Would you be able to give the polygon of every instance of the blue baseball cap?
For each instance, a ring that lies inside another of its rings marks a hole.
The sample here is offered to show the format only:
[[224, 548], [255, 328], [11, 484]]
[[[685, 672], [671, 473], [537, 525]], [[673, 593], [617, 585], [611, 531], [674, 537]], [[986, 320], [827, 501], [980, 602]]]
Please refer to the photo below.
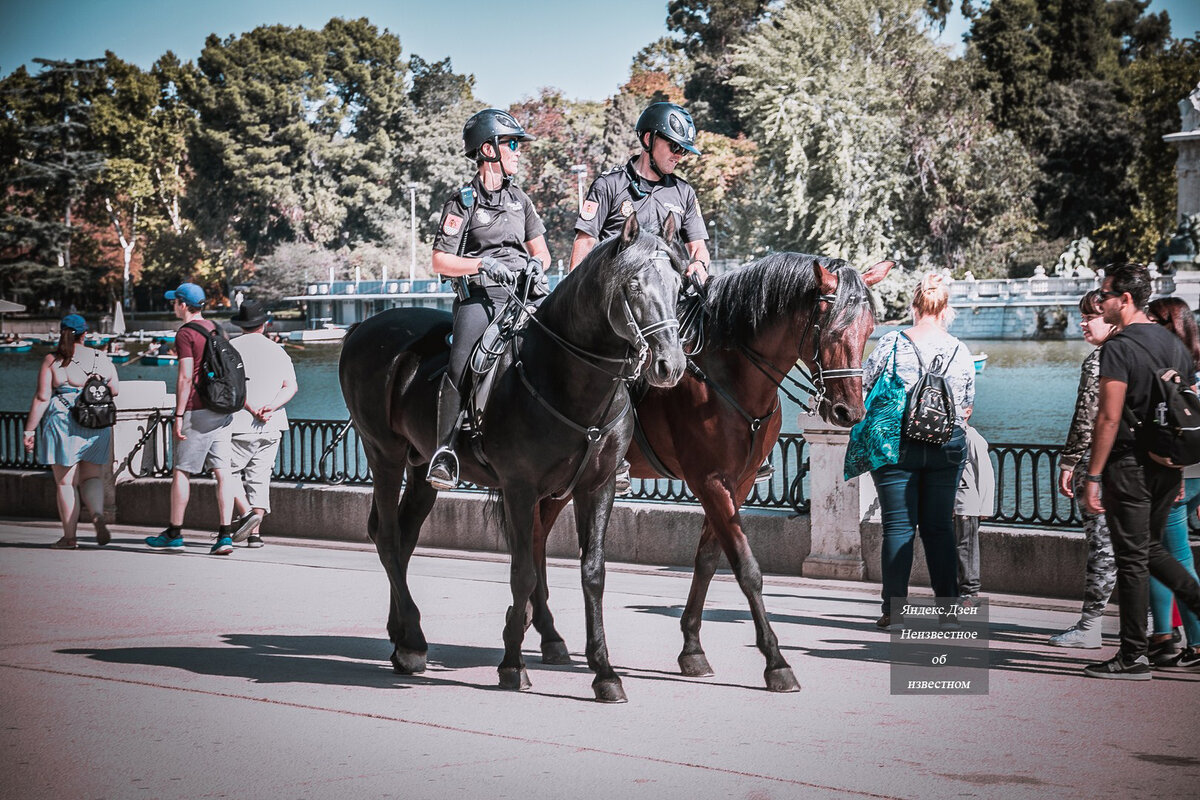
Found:
[[165, 298], [172, 301], [177, 299], [182, 301], [191, 308], [199, 308], [204, 305], [206, 298], [205, 291], [197, 285], [189, 282], [184, 282], [177, 289], [165, 292]]
[[63, 318], [60, 325], [62, 329], [70, 329], [77, 335], [81, 335], [85, 333], [87, 329], [87, 324], [83, 316], [75, 313], [71, 313]]

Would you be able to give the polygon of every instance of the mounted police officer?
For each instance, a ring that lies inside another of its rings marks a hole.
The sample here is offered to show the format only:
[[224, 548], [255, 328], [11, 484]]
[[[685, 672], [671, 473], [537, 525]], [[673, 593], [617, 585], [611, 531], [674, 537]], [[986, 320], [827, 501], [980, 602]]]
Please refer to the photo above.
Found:
[[570, 263], [572, 270], [598, 242], [618, 233], [628, 215], [636, 214], [643, 229], [659, 235], [669, 216], [674, 215], [680, 237], [690, 256], [689, 274], [694, 274], [702, 281], [706, 279], [710, 257], [706, 243], [708, 235], [695, 191], [688, 182], [674, 174], [679, 163], [689, 154], [701, 155], [695, 144], [696, 129], [690, 114], [680, 106], [660, 101], [648, 106], [639, 117], [635, 128], [643, 151], [624, 165], [599, 176], [592, 184], [581, 207], [575, 226], [576, 233]]
[[[706, 242], [708, 234], [695, 191], [689, 183], [675, 174], [676, 167], [688, 154], [701, 155], [695, 144], [696, 129], [690, 113], [676, 104], [659, 102], [646, 107], [635, 125], [642, 152], [623, 165], [599, 176], [592, 184], [581, 207], [575, 226], [576, 233], [570, 263], [571, 270], [601, 241], [619, 232], [627, 217], [636, 213], [640, 226], [659, 235], [670, 216], [674, 216], [678, 234], [689, 255], [688, 273], [705, 282], [710, 258]], [[628, 494], [630, 487], [629, 463], [623, 459], [618, 468], [616, 488], [618, 495]]]
[[499, 308], [503, 308], [518, 274], [526, 271], [543, 282], [544, 266], [550, 259], [544, 236], [546, 228], [528, 196], [511, 181], [517, 168], [521, 143], [534, 140], [507, 111], [487, 108], [470, 117], [463, 129], [464, 155], [474, 160], [478, 168], [472, 182], [446, 201], [433, 247], [432, 267], [436, 273], [455, 282], [457, 298], [454, 304], [453, 338], [448, 369], [440, 385], [437, 416], [437, 447], [430, 464], [427, 480], [437, 489], [453, 489], [458, 483], [459, 464], [454, 449], [462, 418], [460, 390], [472, 349]]

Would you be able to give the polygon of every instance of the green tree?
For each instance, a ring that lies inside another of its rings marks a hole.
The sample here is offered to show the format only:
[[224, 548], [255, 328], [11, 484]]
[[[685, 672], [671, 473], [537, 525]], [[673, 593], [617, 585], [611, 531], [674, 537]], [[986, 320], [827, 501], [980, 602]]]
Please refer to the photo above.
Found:
[[762, 18], [770, 4], [767, 0], [671, 0], [668, 4], [667, 28], [681, 36], [683, 49], [691, 63], [684, 90], [691, 110], [699, 125], [707, 130], [727, 136], [736, 136], [744, 130], [734, 100], [733, 88], [729, 81], [733, 74], [734, 44]]
[[90, 134], [89, 121], [92, 99], [103, 89], [102, 59], [63, 61], [35, 59], [43, 68], [33, 76], [22, 67], [0, 83], [0, 96], [5, 97], [3, 123], [0, 127], [0, 187], [4, 192], [0, 207], [0, 280], [2, 289], [40, 298], [57, 296], [65, 300], [79, 298], [94, 282], [93, 263], [73, 261], [72, 247], [89, 245], [80, 228], [79, 209], [105, 163]]
[[[1027, 237], [1030, 224], [1022, 204], [1022, 166], [1029, 165], [1017, 141], [997, 134], [982, 115], [964, 81], [928, 35], [928, 21], [918, 0], [839, 0], [790, 4], [748, 35], [735, 56], [738, 107], [759, 150], [757, 181], [763, 186], [763, 246], [823, 253], [861, 263], [885, 256], [927, 261], [954, 269], [963, 268], [969, 254], [1002, 258], [1003, 244]], [[999, 223], [992, 219], [997, 211], [1005, 212]]]

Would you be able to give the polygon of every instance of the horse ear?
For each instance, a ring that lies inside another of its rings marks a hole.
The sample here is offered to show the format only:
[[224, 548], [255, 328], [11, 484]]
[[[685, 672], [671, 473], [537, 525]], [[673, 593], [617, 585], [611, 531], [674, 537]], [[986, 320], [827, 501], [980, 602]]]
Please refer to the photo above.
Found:
[[814, 260], [815, 274], [820, 293], [823, 294], [835, 294], [838, 286], [838, 279], [836, 274], [827, 269], [821, 264], [819, 260]]
[[661, 238], [669, 242], [676, 241], [678, 228], [676, 223], [674, 214], [668, 214], [668, 219], [661, 232]]
[[631, 213], [626, 219], [621, 231], [620, 240], [618, 247], [618, 251], [623, 250], [636, 241], [640, 233], [640, 226], [638, 222], [636, 213]]
[[884, 279], [890, 270], [895, 264], [895, 262], [888, 260], [878, 262], [866, 270], [863, 276], [864, 283], [868, 286], [872, 286], [878, 283]]

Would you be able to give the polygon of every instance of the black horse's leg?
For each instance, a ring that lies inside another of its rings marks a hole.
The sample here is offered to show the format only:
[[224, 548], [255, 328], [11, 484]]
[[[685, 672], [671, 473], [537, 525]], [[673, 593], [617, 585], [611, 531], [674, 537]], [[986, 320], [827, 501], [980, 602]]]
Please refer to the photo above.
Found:
[[527, 624], [525, 611], [529, 605], [537, 583], [537, 571], [533, 556], [533, 530], [536, 511], [535, 498], [525, 496], [525, 492], [518, 489], [505, 490], [503, 499], [505, 512], [506, 535], [510, 553], [510, 584], [512, 603], [507, 613], [503, 634], [505, 653], [499, 668], [499, 685], [503, 688], [525, 691], [531, 688], [521, 650]]
[[[741, 589], [747, 599], [756, 630], [756, 645], [766, 659], [764, 676], [767, 687], [770, 691], [785, 692], [799, 691], [800, 686], [780, 650], [777, 638], [770, 624], [762, 597], [762, 573], [741, 525], [739, 505], [729, 493], [707, 491], [701, 499], [706, 513], [706, 535], [710, 530], [724, 551]], [[699, 609], [691, 609], [692, 600], [689, 596], [689, 609], [694, 612], [698, 647], [699, 618], [702, 613], [703, 597], [699, 598]], [[710, 571], [704, 583], [705, 594], [712, 575]]]
[[422, 480], [410, 480], [401, 496], [401, 470], [389, 464], [403, 462], [403, 454], [393, 460], [372, 459], [373, 497], [369, 533], [376, 547], [378, 556], [389, 578], [391, 599], [388, 622], [389, 637], [394, 646], [391, 662], [396, 673], [409, 674], [423, 672], [426, 666], [427, 644], [420, 626], [420, 614], [407, 586], [407, 567], [418, 538], [421, 525], [428, 514], [437, 493]]
[[704, 652], [700, 639], [700, 630], [707, 591], [717, 568], [721, 553], [718, 541], [710, 523], [706, 518], [697, 550], [694, 570], [687, 603], [681, 618], [680, 625], [684, 640], [683, 648], [678, 658], [681, 674], [691, 677], [708, 677], [714, 674]]
[[601, 702], [620, 703], [628, 701], [621, 680], [610, 664], [603, 622], [603, 597], [605, 578], [604, 546], [606, 531], [614, 496], [614, 482], [610, 479], [602, 488], [593, 493], [577, 492], [574, 497], [576, 521], [582, 550], [581, 563], [582, 583], [584, 595], [587, 636], [586, 652], [588, 665], [596, 674], [593, 684], [596, 699]]
[[533, 557], [537, 570], [538, 582], [532, 598], [533, 614], [532, 623], [541, 636], [542, 661], [546, 664], [571, 664], [569, 651], [562, 637], [555, 628], [553, 617], [548, 605], [549, 592], [546, 567], [546, 543], [552, 527], [567, 501], [546, 498], [539, 503], [533, 537]]

